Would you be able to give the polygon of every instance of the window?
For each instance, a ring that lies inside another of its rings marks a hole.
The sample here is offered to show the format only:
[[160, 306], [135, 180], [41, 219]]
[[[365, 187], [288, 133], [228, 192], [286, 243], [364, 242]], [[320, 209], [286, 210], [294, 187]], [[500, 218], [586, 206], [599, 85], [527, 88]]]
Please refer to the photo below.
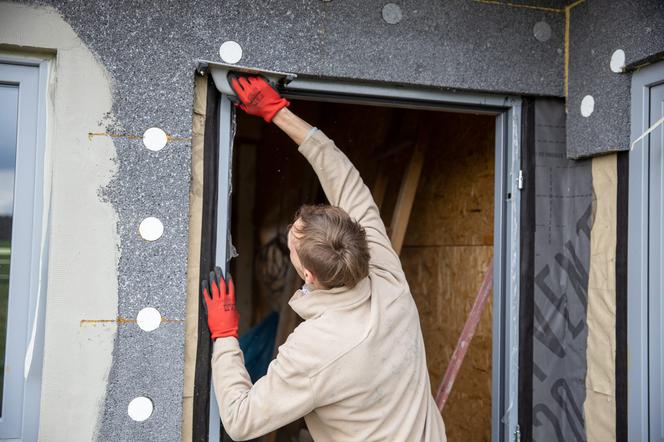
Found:
[[5, 380], [5, 363], [7, 327], [7, 316], [11, 254], [11, 240], [13, 205], [16, 147], [16, 137], [18, 113], [18, 86], [10, 84], [0, 84], [0, 106], [2, 106], [0, 113], [0, 412], [2, 403]]
[[662, 319], [664, 315], [664, 281], [662, 269], [664, 262], [664, 123], [664, 63], [660, 62], [641, 69], [634, 73], [632, 80], [632, 140], [641, 139], [635, 143], [629, 157], [628, 283], [628, 342], [629, 346], [628, 379], [628, 421], [629, 440], [664, 440], [664, 348]]
[[43, 318], [39, 318], [38, 307], [44, 299], [40, 294], [41, 270], [45, 270], [42, 223], [44, 105], [46, 68], [46, 61], [18, 59], [2, 56], [0, 60], [0, 365], [0, 440], [36, 440], [38, 427]]

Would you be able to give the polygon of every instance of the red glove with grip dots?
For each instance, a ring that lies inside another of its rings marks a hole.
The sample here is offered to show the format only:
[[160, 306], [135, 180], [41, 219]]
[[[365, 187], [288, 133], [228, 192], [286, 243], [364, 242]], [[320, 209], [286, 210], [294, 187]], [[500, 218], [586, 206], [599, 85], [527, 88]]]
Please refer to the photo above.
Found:
[[266, 122], [270, 123], [278, 111], [285, 107], [289, 106], [290, 102], [280, 96], [278, 92], [268, 84], [266, 80], [258, 76], [243, 77], [245, 76], [229, 75], [230, 82], [240, 101], [239, 107], [248, 114], [262, 117]]
[[208, 325], [212, 339], [223, 337], [238, 337], [238, 333], [239, 315], [236, 308], [235, 288], [232, 278], [229, 278], [228, 291], [226, 283], [219, 267], [215, 267], [214, 271], [210, 273], [210, 281], [203, 280], [201, 284], [205, 303], [204, 305], [207, 315]]

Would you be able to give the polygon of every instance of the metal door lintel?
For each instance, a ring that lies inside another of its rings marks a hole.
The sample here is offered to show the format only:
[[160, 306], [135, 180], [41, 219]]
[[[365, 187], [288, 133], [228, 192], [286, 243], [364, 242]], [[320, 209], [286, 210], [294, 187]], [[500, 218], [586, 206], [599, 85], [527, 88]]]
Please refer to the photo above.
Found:
[[210, 73], [217, 89], [221, 93], [230, 97], [234, 97], [236, 95], [234, 91], [231, 87], [228, 81], [228, 74], [231, 72], [237, 72], [247, 74], [261, 75], [267, 78], [269, 82], [276, 86], [282, 86], [297, 77], [297, 74], [255, 68], [238, 65], [214, 62], [205, 60], [199, 60], [197, 66], [197, 72], [202, 75], [206, 73]]

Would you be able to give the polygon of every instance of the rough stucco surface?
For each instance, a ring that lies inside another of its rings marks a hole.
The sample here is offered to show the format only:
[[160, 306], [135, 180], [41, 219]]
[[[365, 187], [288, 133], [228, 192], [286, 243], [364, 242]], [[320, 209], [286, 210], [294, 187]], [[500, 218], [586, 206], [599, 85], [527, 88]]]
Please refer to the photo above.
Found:
[[[584, 157], [611, 151], [625, 150], [629, 147], [630, 121], [631, 73], [613, 73], [610, 68], [610, 62], [613, 52], [618, 49], [624, 50], [627, 64], [632, 64], [664, 51], [664, 2], [660, 0], [589, 0], [572, 9], [570, 24], [570, 46], [569, 91], [567, 127], [567, 153], [572, 158]], [[592, 95], [595, 101], [594, 112], [587, 118], [582, 116], [580, 110], [581, 101], [585, 95]]]
[[[563, 14], [479, 3], [471, 0], [436, 2], [421, 0], [402, 5], [403, 19], [396, 25], [388, 25], [381, 17], [383, 1], [344, 2], [340, 1], [270, 1], [260, 2], [199, 0], [187, 2], [147, 2], [121, 1], [67, 2], [54, 0], [49, 2], [60, 10], [85, 42], [96, 51], [116, 81], [115, 110], [119, 119], [127, 128], [142, 131], [145, 126], [159, 124], [173, 131], [186, 132], [190, 130], [191, 96], [193, 60], [200, 58], [219, 60], [218, 48], [226, 40], [238, 41], [245, 52], [240, 64], [320, 76], [375, 80], [456, 88], [561, 96], [563, 83]], [[533, 37], [533, 26], [543, 19], [552, 27], [552, 38], [543, 44]]]
[[[117, 274], [119, 237], [116, 230], [117, 215], [109, 203], [101, 200], [97, 192], [108, 184], [116, 169], [116, 155], [112, 140], [107, 137], [88, 138], [87, 133], [103, 131], [102, 117], [111, 109], [111, 88], [107, 72], [56, 11], [50, 8], [35, 9], [24, 5], [0, 3], [0, 42], [8, 45], [56, 50], [51, 61], [47, 98], [47, 143], [44, 163], [46, 196], [50, 185], [50, 232], [48, 281], [46, 295], [45, 337], [39, 425], [39, 441], [93, 440], [105, 397], [116, 328], [114, 323], [81, 323], [82, 320], [114, 319], [117, 314]], [[37, 429], [30, 425], [22, 435], [23, 440], [37, 440]]]

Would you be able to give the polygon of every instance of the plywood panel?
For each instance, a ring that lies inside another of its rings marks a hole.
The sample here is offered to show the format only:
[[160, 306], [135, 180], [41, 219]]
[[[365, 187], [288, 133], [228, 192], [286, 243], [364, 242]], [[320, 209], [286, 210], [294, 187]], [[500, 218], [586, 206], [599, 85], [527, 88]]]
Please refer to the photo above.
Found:
[[[438, 114], [435, 123], [436, 133], [428, 149], [401, 256], [402, 263], [420, 314], [427, 355], [427, 360], [433, 393], [442, 379], [493, 254], [494, 142], [494, 118], [483, 116]], [[444, 411], [444, 417], [449, 441], [489, 441], [491, 437], [492, 317], [491, 299], [483, 314]]]
[[425, 170], [422, 175], [405, 242], [406, 245], [487, 245], [493, 243], [494, 149], [494, 118], [485, 116], [441, 114], [437, 125], [437, 137], [432, 137], [432, 143], [427, 150]]
[[[419, 311], [427, 355], [427, 361], [433, 394], [442, 378], [482, 280], [484, 271], [492, 257], [492, 246], [405, 247], [400, 258]], [[483, 314], [444, 411], [444, 415], [449, 441], [490, 441], [491, 395], [491, 322], [492, 314], [490, 302]]]

